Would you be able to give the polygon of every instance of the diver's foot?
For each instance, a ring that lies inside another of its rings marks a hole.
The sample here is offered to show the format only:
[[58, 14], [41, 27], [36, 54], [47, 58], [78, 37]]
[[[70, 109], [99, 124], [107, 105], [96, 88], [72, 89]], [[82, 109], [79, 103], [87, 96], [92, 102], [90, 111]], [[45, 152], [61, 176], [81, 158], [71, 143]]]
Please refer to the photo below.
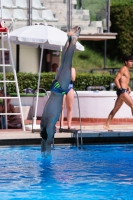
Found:
[[111, 130], [109, 126], [105, 124], [103, 127], [105, 129], [111, 132], [113, 132], [113, 130]]
[[71, 36], [72, 38], [75, 37], [78, 39], [79, 35], [80, 35], [81, 29], [82, 28], [78, 27], [76, 32]]
[[68, 36], [72, 36], [78, 29], [78, 26], [73, 27], [70, 31], [70, 32], [67, 33]]

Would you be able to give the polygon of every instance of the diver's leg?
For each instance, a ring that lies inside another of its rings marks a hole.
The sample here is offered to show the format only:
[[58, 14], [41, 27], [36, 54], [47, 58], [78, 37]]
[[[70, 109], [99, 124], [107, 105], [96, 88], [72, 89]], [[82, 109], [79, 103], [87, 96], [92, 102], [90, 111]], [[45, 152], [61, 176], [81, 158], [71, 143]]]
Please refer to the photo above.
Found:
[[67, 33], [68, 37], [68, 39], [63, 49], [62, 54], [62, 62], [60, 63], [63, 63], [64, 62], [65, 54], [71, 41], [71, 37], [75, 32], [76, 34], [77, 29], [78, 31], [78, 26], [76, 26], [70, 30], [71, 31]]
[[59, 68], [58, 72], [55, 77], [55, 78], [57, 81], [61, 73], [63, 66], [63, 62], [67, 48], [69, 47], [70, 39], [68, 39], [66, 43], [64, 48], [63, 48], [61, 62], [61, 66]]
[[62, 89], [66, 90], [71, 80], [71, 74], [72, 58], [76, 47], [76, 43], [80, 34], [81, 28], [80, 30], [80, 26], [77, 31], [71, 36], [71, 42], [68, 49], [67, 50], [65, 54], [64, 63], [63, 61], [62, 70], [61, 69], [60, 74], [58, 78], [58, 81], [60, 85], [62, 88]]
[[[81, 30], [81, 29], [79, 26], [75, 33], [74, 32], [72, 36], [71, 34], [71, 41], [68, 48], [67, 49], [66, 53], [65, 51], [65, 56], [63, 62], [64, 63], [66, 63], [68, 61], [69, 63], [69, 60], [71, 60], [73, 56], [76, 45], [76, 43], [80, 34]], [[68, 59], [69, 57], [70, 59]]]
[[66, 56], [66, 53], [70, 45], [71, 41], [71, 37], [75, 32], [76, 34], [77, 29], [78, 31], [78, 26], [74, 26], [76, 27], [72, 28], [68, 34], [68, 39], [64, 47], [62, 52], [61, 65], [58, 72], [56, 76], [56, 79], [57, 81], [61, 73], [63, 66], [64, 60]]

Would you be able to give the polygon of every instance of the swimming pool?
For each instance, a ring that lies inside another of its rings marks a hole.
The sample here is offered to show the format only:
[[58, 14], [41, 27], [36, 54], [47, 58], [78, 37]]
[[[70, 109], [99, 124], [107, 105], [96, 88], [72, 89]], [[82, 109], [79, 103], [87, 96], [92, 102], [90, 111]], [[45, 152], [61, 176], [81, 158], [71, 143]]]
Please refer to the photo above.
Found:
[[48, 158], [41, 157], [39, 146], [4, 147], [0, 147], [0, 199], [5, 200], [21, 199], [30, 200], [28, 199], [37, 200], [41, 199], [52, 200], [87, 200], [85, 199], [94, 200], [129, 200], [133, 199], [133, 144], [125, 144], [123, 145], [92, 145], [84, 146], [84, 149], [77, 149], [76, 147], [62, 146], [56, 146], [52, 151], [52, 156]]

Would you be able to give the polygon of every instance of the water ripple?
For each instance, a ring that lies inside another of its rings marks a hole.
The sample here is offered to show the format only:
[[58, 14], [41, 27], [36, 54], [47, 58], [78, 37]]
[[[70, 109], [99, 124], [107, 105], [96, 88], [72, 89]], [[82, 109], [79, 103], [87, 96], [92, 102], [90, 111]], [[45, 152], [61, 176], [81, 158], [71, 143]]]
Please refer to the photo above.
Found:
[[107, 199], [112, 200], [132, 199], [133, 195], [132, 189], [133, 185], [133, 144], [125, 145], [91, 145], [87, 146], [83, 149], [78, 149], [74, 147], [55, 147], [52, 151], [52, 156], [45, 158], [41, 156], [40, 147], [38, 146], [6, 147], [0, 147], [0, 195], [2, 195], [3, 199], [9, 200], [16, 199], [34, 199], [38, 200], [41, 199], [68, 200], [77, 199], [102, 200]]

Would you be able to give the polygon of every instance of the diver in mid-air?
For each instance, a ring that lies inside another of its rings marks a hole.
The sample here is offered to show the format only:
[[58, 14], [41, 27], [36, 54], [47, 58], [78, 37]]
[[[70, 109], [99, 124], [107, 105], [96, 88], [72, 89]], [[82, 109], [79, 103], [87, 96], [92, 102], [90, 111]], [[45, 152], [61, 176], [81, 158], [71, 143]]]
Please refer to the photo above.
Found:
[[63, 96], [65, 94], [69, 84], [71, 81], [71, 75], [72, 59], [74, 52], [76, 48], [76, 43], [80, 34], [81, 30], [81, 28], [77, 26], [70, 30], [67, 35], [68, 35], [68, 39], [63, 49], [62, 54], [61, 66], [60, 67], [58, 73], [55, 78], [51, 86], [51, 94], [44, 108], [41, 121], [41, 132], [40, 134], [42, 138], [41, 145], [41, 152], [45, 155], [47, 155], [51, 153], [51, 145], [54, 135], [56, 131], [56, 127], [55, 126], [60, 116], [62, 109]]

